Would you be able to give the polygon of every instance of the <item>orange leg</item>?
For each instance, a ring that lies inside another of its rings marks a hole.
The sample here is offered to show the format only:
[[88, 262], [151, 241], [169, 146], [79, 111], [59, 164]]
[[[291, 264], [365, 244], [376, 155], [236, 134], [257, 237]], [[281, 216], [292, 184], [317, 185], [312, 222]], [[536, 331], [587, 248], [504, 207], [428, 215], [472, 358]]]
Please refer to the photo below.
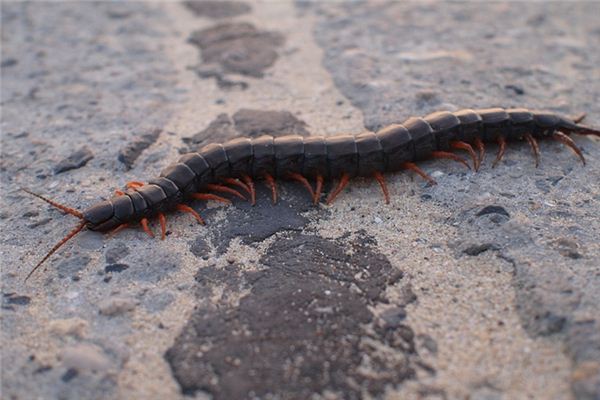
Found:
[[586, 163], [584, 156], [579, 148], [571, 138], [565, 134], [561, 132], [556, 132], [553, 134], [553, 138], [561, 142], [572, 149], [578, 156], [581, 160], [585, 167]]
[[206, 201], [211, 200], [222, 202], [227, 204], [231, 204], [230, 200], [213, 194], [207, 193], [194, 193], [190, 195], [191, 197], [198, 200], [202, 200]]
[[158, 213], [159, 222], [161, 227], [161, 240], [165, 240], [166, 234], [166, 218], [164, 214], [162, 213]]
[[251, 197], [251, 205], [255, 205], [256, 201], [256, 195], [255, 186], [253, 181], [251, 177], [243, 173], [242, 178], [242, 179], [248, 188], [249, 193]]
[[474, 141], [475, 145], [477, 148], [479, 152], [479, 163], [478, 165], [480, 166], [484, 159], [485, 153], [485, 146], [481, 138], [477, 137], [476, 137]]
[[264, 174], [264, 178], [271, 190], [272, 194], [272, 200], [273, 204], [277, 204], [277, 190], [275, 181], [273, 177], [269, 174]]
[[228, 184], [240, 187], [241, 188], [250, 195], [251, 195], [251, 191], [247, 184], [243, 182], [238, 179], [232, 178], [223, 178], [223, 181]]
[[319, 203], [321, 196], [322, 189], [324, 180], [323, 176], [321, 174], [317, 174], [316, 179], [316, 189], [314, 194], [313, 203], [315, 205]]
[[118, 190], [115, 190], [114, 194], [117, 196], [125, 195], [124, 194], [124, 192], [120, 190], [116, 189]]
[[142, 218], [144, 219], [141, 219], [140, 223], [144, 231], [152, 238], [154, 238], [154, 234], [153, 233], [149, 228], [148, 223], [148, 219], [146, 218]]
[[408, 169], [416, 173], [424, 179], [428, 181], [431, 185], [436, 185], [437, 183], [436, 181], [420, 168], [415, 164], [411, 162], [406, 162], [402, 164], [403, 169]]
[[130, 226], [128, 223], [125, 223], [118, 226], [109, 232], [109, 237], [111, 237], [115, 235], [122, 230]]
[[205, 225], [205, 222], [202, 218], [195, 210], [188, 206], [183, 204], [179, 204], [175, 206], [177, 210], [183, 212], [190, 213], [200, 224]]
[[465, 142], [459, 141], [452, 141], [450, 144], [452, 148], [456, 149], [460, 149], [468, 151], [473, 161], [473, 165], [476, 172], [479, 168], [479, 160], [476, 154], [471, 145]]
[[390, 204], [390, 198], [388, 189], [384, 177], [380, 172], [376, 171], [373, 175], [380, 185], [385, 199], [386, 204]]
[[289, 176], [290, 179], [295, 180], [303, 184], [305, 188], [309, 191], [311, 197], [314, 201], [315, 194], [310, 184], [306, 178], [300, 174], [298, 173], [290, 173]]
[[132, 188], [145, 186], [143, 182], [135, 181], [131, 181], [126, 183], [126, 188]]
[[463, 159], [457, 155], [453, 153], [441, 151], [433, 151], [430, 155], [434, 158], [441, 158], [450, 159], [459, 162], [469, 169], [471, 169], [471, 168], [467, 162]]
[[539, 146], [536, 140], [531, 134], [527, 133], [524, 136], [524, 137], [530, 145], [534, 154], [535, 160], [535, 167], [537, 168], [539, 164], [539, 154], [540, 154], [539, 150]]
[[334, 191], [330, 193], [326, 201], [328, 205], [332, 204], [335, 200], [336, 198], [347, 185], [349, 183], [350, 177], [347, 173], [343, 173], [337, 186]]
[[492, 168], [496, 168], [495, 167], [502, 159], [504, 155], [506, 147], [506, 141], [504, 137], [502, 136], [498, 136], [498, 139], [497, 139], [499, 147], [499, 151], [498, 152], [495, 160], [493, 163]]
[[243, 200], [247, 200], [245, 196], [244, 196], [236, 190], [226, 186], [215, 184], [207, 184], [206, 187], [208, 190], [212, 190], [218, 192], [231, 194], [240, 198]]

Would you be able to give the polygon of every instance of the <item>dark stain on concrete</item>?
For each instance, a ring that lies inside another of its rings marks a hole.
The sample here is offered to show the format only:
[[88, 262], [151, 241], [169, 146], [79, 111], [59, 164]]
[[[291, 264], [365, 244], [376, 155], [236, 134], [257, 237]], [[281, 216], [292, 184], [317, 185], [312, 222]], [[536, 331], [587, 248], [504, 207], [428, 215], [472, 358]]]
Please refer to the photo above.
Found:
[[151, 130], [153, 131], [138, 136], [124, 148], [119, 152], [118, 159], [125, 167], [128, 170], [132, 168], [135, 162], [142, 152], [156, 142], [156, 141], [160, 135], [161, 131], [160, 129]]
[[196, 15], [213, 19], [220, 19], [234, 17], [248, 13], [251, 11], [251, 6], [245, 2], [237, 1], [219, 1], [206, 0], [202, 1], [187, 1], [183, 3], [186, 7]]
[[63, 172], [71, 170], [80, 168], [86, 165], [94, 156], [92, 152], [89, 148], [84, 146], [80, 149], [76, 151], [66, 158], [61, 161], [55, 166], [54, 171], [55, 174], [59, 174]]
[[[214, 266], [201, 269], [196, 276], [199, 299], [209, 300], [217, 287], [222, 287], [224, 295], [214, 308], [199, 307], [165, 356], [184, 394], [192, 395], [198, 391], [208, 392], [214, 399], [249, 398], [306, 398], [326, 392], [348, 399], [360, 399], [367, 393], [374, 396], [381, 395], [387, 385], [395, 385], [415, 376], [415, 368], [419, 367], [412, 329], [403, 323], [400, 314], [390, 322], [376, 317], [368, 307], [380, 302], [387, 303], [385, 288], [402, 280], [402, 273], [391, 266], [386, 257], [376, 251], [374, 240], [363, 233], [337, 240], [294, 232], [274, 243], [259, 262], [258, 270], [250, 271], [235, 263], [222, 268]], [[225, 299], [241, 290], [248, 292], [240, 300], [237, 307]]]
[[216, 119], [211, 122], [207, 128], [189, 137], [182, 139], [189, 147], [183, 151], [192, 151], [197, 150], [204, 145], [215, 142], [222, 142], [237, 137], [257, 137], [265, 134], [275, 136], [280, 136], [294, 134], [305, 136], [309, 135], [304, 121], [298, 119], [290, 111], [284, 111], [242, 109], [230, 116], [226, 114], [220, 114]]
[[[189, 42], [201, 49], [202, 63], [211, 67], [214, 73], [221, 76], [225, 74], [236, 74], [259, 78], [263, 76], [265, 70], [274, 64], [278, 57], [277, 48], [283, 45], [284, 39], [282, 35], [276, 32], [262, 31], [258, 29], [252, 24], [244, 22], [245, 23], [225, 23], [194, 32], [190, 37]], [[205, 76], [207, 69], [201, 68]]]

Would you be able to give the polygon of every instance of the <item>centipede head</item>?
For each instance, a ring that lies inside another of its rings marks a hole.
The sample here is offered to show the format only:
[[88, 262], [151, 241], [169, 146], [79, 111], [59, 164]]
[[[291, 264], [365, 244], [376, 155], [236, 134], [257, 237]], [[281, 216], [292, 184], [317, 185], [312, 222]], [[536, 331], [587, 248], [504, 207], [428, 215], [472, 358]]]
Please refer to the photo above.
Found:
[[28, 274], [25, 279], [26, 282], [40, 266], [53, 254], [67, 242], [85, 228], [88, 223], [81, 212], [40, 195], [29, 190], [22, 188], [23, 191], [38, 198], [68, 214], [70, 214], [80, 219], [81, 222], [53, 247], [44, 257]]

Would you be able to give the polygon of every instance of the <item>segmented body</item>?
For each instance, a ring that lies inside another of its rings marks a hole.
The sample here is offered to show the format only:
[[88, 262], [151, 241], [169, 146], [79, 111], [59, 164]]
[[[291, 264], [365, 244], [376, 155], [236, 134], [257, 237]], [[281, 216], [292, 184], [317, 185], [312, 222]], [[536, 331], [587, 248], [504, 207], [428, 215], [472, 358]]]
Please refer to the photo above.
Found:
[[296, 136], [245, 138], [235, 139], [222, 144], [210, 144], [199, 151], [182, 156], [179, 161], [166, 168], [159, 177], [140, 187], [130, 188], [122, 194], [92, 206], [82, 213], [88, 230], [107, 231], [123, 224], [141, 220], [173, 209], [193, 193], [205, 191], [208, 185], [222, 182], [224, 178], [235, 178], [245, 176], [260, 180], [267, 176], [285, 179], [296, 173], [308, 178], [320, 177], [326, 180], [338, 179], [342, 174], [351, 177], [398, 171], [408, 162], [416, 162], [429, 158], [433, 152], [449, 150], [453, 141], [472, 142], [477, 139], [486, 142], [501, 140], [521, 140], [526, 134], [538, 139], [551, 136], [554, 132], [595, 134], [599, 132], [552, 113], [531, 111], [524, 109], [493, 109], [463, 110], [455, 112], [437, 112], [421, 118], [413, 117], [400, 124], [390, 125], [376, 132], [368, 132], [356, 135], [322, 136]]

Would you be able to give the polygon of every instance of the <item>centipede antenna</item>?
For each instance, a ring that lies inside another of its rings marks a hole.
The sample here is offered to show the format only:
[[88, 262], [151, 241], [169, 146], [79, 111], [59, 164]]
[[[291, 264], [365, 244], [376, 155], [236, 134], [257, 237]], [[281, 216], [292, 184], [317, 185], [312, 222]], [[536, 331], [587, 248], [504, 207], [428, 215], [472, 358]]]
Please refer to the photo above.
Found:
[[64, 212], [72, 215], [80, 219], [84, 219], [83, 214], [77, 210], [74, 209], [49, 199], [41, 195], [31, 191], [25, 188], [20, 188], [25, 192], [34, 196], [42, 200], [56, 208], [57, 208]]
[[51, 249], [46, 255], [28, 274], [25, 279], [26, 282], [36, 270], [53, 254], [68, 241], [76, 235], [85, 227], [87, 222], [83, 221], [76, 227], [66, 236]]
[[586, 115], [586, 113], [580, 113], [572, 118], [573, 122], [577, 124], [581, 122], [581, 121], [585, 119]]

